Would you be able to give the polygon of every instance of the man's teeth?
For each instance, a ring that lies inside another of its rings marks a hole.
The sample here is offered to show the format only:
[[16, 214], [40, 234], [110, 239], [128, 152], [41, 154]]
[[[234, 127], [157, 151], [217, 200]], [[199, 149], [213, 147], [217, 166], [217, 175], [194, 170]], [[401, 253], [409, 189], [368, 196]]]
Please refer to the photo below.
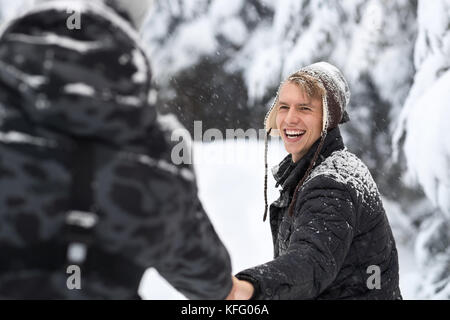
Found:
[[285, 130], [287, 136], [290, 137], [297, 137], [304, 134], [307, 131], [301, 130]]

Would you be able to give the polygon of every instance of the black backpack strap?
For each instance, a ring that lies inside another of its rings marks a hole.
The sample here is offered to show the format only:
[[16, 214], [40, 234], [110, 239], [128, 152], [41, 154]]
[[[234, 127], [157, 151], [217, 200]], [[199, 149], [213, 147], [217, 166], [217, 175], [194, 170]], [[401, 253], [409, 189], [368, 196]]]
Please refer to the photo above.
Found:
[[88, 141], [83, 141], [78, 143], [78, 144], [74, 151], [73, 156], [72, 174], [73, 180], [71, 189], [72, 199], [72, 209], [84, 212], [90, 212], [94, 203], [93, 198], [92, 182], [94, 177], [95, 148], [92, 142]]
[[[145, 270], [128, 259], [124, 258], [120, 253], [109, 253], [102, 249], [96, 241], [95, 234], [95, 228], [98, 222], [99, 217], [94, 204], [94, 194], [93, 185], [95, 169], [95, 147], [93, 143], [82, 141], [74, 152], [72, 173], [73, 181], [71, 189], [72, 193], [72, 201], [71, 210], [66, 214], [65, 234], [65, 238], [67, 245], [67, 259], [66, 263], [77, 265], [82, 269], [85, 275], [90, 274], [100, 276], [106, 281], [111, 281], [115, 284], [119, 284], [125, 287], [132, 288], [137, 292], [141, 278]], [[137, 294], [133, 298], [139, 298]]]
[[98, 242], [95, 230], [99, 220], [98, 212], [94, 207], [94, 192], [92, 184], [95, 173], [95, 147], [93, 143], [82, 141], [72, 153], [72, 161], [71, 210], [66, 212], [65, 221], [61, 233], [51, 239], [21, 248], [6, 246], [1, 247], [2, 253], [0, 257], [0, 274], [28, 270], [41, 270], [51, 272], [65, 272], [67, 265], [76, 265], [80, 267], [84, 278], [96, 278], [101, 279], [105, 285], [113, 287], [118, 285], [129, 289], [129, 299], [141, 299], [137, 293], [142, 276], [146, 269], [120, 253], [106, 252]]
[[92, 142], [88, 141], [82, 141], [77, 144], [72, 156], [72, 170], [71, 201], [71, 210], [66, 213], [64, 236], [67, 246], [67, 263], [72, 264], [83, 265], [87, 257], [88, 249], [94, 242], [94, 230], [98, 220], [98, 216], [94, 211], [93, 203], [94, 204], [92, 184], [94, 180], [95, 160], [95, 148]]

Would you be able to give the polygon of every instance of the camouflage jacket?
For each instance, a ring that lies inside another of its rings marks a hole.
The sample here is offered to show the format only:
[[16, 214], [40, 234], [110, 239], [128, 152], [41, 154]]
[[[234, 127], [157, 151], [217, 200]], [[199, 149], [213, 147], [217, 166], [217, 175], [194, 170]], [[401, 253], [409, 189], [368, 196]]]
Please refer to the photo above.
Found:
[[[151, 78], [148, 60], [136, 33], [127, 22], [109, 8], [82, 1], [59, 1], [40, 6], [7, 24], [0, 36], [0, 298], [87, 299], [136, 299], [140, 279], [147, 268], [154, 267], [171, 284], [188, 298], [219, 299], [225, 298], [231, 288], [231, 266], [229, 256], [211, 224], [198, 199], [195, 176], [191, 164], [175, 165], [171, 159], [172, 142], [170, 136], [175, 117], [158, 115], [148, 98], [151, 87]], [[67, 286], [67, 241], [65, 233], [67, 214], [73, 208], [74, 187], [80, 146], [90, 145], [92, 211], [97, 219], [81, 269], [81, 290], [69, 290]], [[69, 29], [66, 22], [72, 10], [81, 12], [81, 29]]]

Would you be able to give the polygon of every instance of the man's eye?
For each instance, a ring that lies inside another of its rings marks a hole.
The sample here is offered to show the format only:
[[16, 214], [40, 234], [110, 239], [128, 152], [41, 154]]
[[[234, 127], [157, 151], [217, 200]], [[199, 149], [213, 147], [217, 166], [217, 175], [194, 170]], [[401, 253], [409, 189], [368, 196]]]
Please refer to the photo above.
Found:
[[300, 110], [305, 111], [311, 111], [312, 109], [308, 107], [300, 107]]
[[286, 109], [284, 110], [289, 109], [289, 107], [285, 105], [281, 105], [280, 104], [279, 109]]

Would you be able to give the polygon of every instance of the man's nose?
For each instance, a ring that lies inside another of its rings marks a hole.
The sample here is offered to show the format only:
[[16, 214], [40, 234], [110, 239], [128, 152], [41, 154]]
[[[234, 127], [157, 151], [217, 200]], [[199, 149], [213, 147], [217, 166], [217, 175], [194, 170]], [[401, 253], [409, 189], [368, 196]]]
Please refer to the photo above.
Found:
[[285, 120], [286, 124], [290, 125], [291, 124], [297, 124], [299, 121], [298, 113], [297, 112], [295, 108], [296, 107], [290, 107], [288, 112], [285, 118]]

